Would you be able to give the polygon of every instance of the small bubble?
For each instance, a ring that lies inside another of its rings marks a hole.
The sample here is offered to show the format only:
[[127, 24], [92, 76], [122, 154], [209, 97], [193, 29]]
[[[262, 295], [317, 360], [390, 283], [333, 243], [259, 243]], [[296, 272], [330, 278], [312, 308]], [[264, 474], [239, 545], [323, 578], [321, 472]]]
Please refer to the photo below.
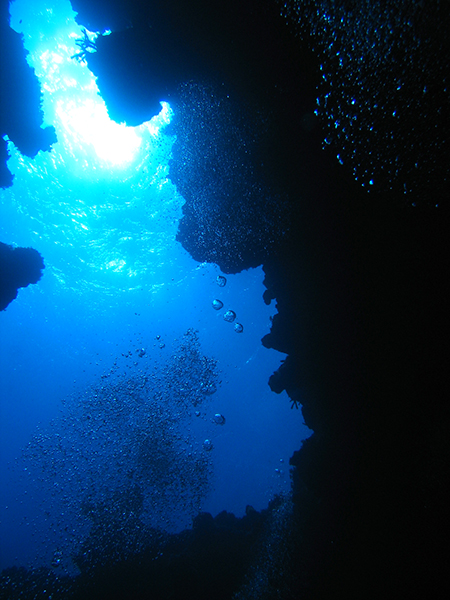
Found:
[[225, 417], [222, 414], [218, 413], [216, 414], [215, 414], [212, 420], [215, 424], [220, 425], [224, 425], [226, 421]]
[[212, 306], [213, 308], [218, 311], [218, 310], [222, 309], [223, 305], [223, 304], [220, 300], [216, 299], [214, 301], [213, 299]]

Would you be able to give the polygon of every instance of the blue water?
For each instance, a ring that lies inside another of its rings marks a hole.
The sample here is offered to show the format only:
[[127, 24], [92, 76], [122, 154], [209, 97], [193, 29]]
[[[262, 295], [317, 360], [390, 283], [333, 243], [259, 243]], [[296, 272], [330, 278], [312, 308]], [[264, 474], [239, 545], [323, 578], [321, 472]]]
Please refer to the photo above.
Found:
[[[9, 167], [15, 176], [13, 187], [0, 192], [0, 239], [6, 243], [38, 249], [47, 264], [41, 282], [19, 291], [18, 297], [0, 316], [0, 567], [50, 565], [72, 571], [70, 556], [88, 535], [91, 524], [83, 509], [87, 500], [113, 505], [116, 492], [135, 484], [144, 492], [144, 523], [172, 532], [188, 527], [200, 509], [216, 514], [225, 509], [242, 517], [248, 504], [262, 510], [276, 493], [290, 493], [289, 458], [310, 433], [299, 410], [291, 410], [288, 396], [272, 394], [266, 381], [285, 356], [262, 347], [260, 339], [269, 331], [275, 305], [265, 306], [262, 267], [232, 275], [222, 274], [216, 265], [196, 263], [175, 239], [184, 201], [167, 176], [172, 142], [165, 126], [171, 119], [171, 106], [164, 104], [158, 117], [134, 129], [111, 122], [88, 67], [71, 59], [81, 32], [68, 2], [17, 2], [11, 7], [11, 25], [22, 33], [44, 92], [45, 124], [54, 124], [59, 138], [51, 153], [39, 153], [35, 159], [23, 158], [10, 143]], [[222, 315], [232, 309], [244, 330], [240, 334]], [[217, 285], [218, 274], [227, 277], [225, 287]], [[220, 311], [211, 306], [216, 298], [224, 304]], [[214, 422], [216, 413], [225, 416], [225, 424]]]

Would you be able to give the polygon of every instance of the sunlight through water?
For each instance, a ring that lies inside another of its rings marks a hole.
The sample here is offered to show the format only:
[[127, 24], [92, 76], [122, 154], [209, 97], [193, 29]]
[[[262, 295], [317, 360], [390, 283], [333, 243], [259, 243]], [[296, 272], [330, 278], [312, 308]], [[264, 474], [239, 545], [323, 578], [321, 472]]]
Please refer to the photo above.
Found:
[[99, 159], [118, 165], [133, 160], [141, 143], [141, 139], [134, 129], [130, 128], [125, 125], [112, 122], [109, 118], [104, 104], [93, 99], [89, 99], [79, 103], [70, 100], [65, 103], [58, 101], [56, 113], [61, 123], [81, 147], [85, 143], [89, 143], [94, 149]]
[[[75, 43], [88, 33], [74, 22], [75, 14], [72, 10], [69, 2], [54, 2], [51, 8], [51, 3], [29, 2], [22, 1], [13, 3], [11, 7], [11, 26], [18, 32], [24, 34], [24, 44], [30, 54], [27, 59], [41, 81], [44, 94], [44, 107], [45, 124], [55, 124], [59, 140], [62, 134], [75, 153], [89, 146], [101, 161], [117, 166], [129, 163], [137, 158], [137, 152], [141, 146], [143, 135], [148, 132], [157, 137], [161, 126], [170, 122], [170, 106], [163, 102], [161, 113], [150, 122], [135, 128], [116, 123], [109, 118], [105, 104], [99, 93], [94, 76], [89, 70], [85, 61], [75, 59], [81, 48]], [[89, 39], [94, 45], [97, 35], [89, 32]], [[45, 30], [45, 35], [39, 35], [39, 22]], [[66, 11], [66, 18], [62, 18], [61, 11]], [[27, 19], [23, 19], [21, 15], [26, 15]], [[30, 20], [30, 12], [34, 18]]]
[[[114, 295], [116, 288], [127, 290], [144, 286], [157, 290], [166, 278], [160, 269], [161, 253], [174, 245], [174, 239], [183, 201], [167, 178], [168, 166], [173, 138], [165, 134], [164, 127], [170, 123], [172, 112], [168, 103], [162, 101], [159, 115], [137, 127], [129, 127], [111, 120], [92, 74], [83, 60], [75, 60], [80, 47], [75, 43], [86, 35], [94, 44], [97, 34], [86, 31], [75, 23], [75, 15], [68, 1], [46, 2], [19, 0], [11, 5], [11, 26], [24, 37], [24, 45], [29, 52], [27, 59], [40, 79], [43, 96], [44, 125], [55, 126], [58, 141], [49, 152], [41, 152], [33, 159], [22, 156], [10, 141], [9, 150], [11, 157], [7, 165], [15, 177], [14, 188], [3, 191], [2, 223], [8, 223], [8, 229], [0, 224], [0, 231], [5, 241], [36, 248], [47, 258], [47, 277], [50, 273], [65, 287], [71, 279], [79, 292], [101, 289]], [[10, 216], [18, 214], [17, 231], [12, 228]], [[67, 278], [68, 263], [74, 276]]]
[[[40, 152], [31, 160], [9, 143], [9, 168], [14, 175], [13, 186], [0, 192], [0, 240], [8, 244], [35, 248], [44, 257], [45, 271], [39, 283], [21, 290], [0, 321], [0, 382], [0, 408], [5, 411], [0, 427], [0, 566], [49, 564], [73, 570], [72, 559], [91, 526], [87, 500], [115, 508], [115, 494], [136, 481], [145, 499], [143, 518], [146, 525], [173, 532], [191, 526], [193, 516], [202, 510], [217, 514], [224, 509], [243, 517], [248, 503], [260, 511], [277, 494], [290, 492], [289, 456], [309, 434], [300, 411], [291, 411], [287, 398], [271, 393], [267, 379], [280, 365], [283, 355], [263, 347], [260, 339], [269, 332], [276, 303], [264, 304], [263, 266], [233, 274], [223, 274], [215, 263], [197, 263], [176, 239], [184, 202], [168, 175], [174, 135], [169, 126], [173, 109], [163, 101], [158, 116], [134, 128], [111, 120], [92, 74], [80, 56], [76, 41], [86, 36], [93, 47], [97, 34], [78, 27], [69, 0], [17, 0], [11, 6], [11, 26], [23, 35], [30, 65], [34, 68], [43, 92], [44, 126], [54, 125], [58, 140], [49, 152]], [[125, 514], [119, 510], [117, 526], [128, 533]], [[130, 537], [130, 552], [139, 551]]]

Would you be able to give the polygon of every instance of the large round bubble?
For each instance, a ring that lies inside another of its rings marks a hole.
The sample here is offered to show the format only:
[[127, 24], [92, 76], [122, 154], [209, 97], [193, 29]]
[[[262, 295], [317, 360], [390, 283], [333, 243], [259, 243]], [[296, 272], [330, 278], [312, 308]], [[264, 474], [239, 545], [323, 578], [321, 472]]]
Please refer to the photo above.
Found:
[[230, 323], [234, 321], [236, 317], [236, 313], [234, 311], [230, 310], [229, 310], [224, 313], [223, 317], [225, 321], [230, 322]]

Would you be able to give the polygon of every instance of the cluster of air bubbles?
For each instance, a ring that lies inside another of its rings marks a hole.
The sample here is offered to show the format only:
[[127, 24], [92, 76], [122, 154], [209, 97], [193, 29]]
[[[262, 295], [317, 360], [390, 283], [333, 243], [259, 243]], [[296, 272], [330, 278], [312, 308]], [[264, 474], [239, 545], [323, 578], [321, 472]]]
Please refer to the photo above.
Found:
[[42, 518], [36, 526], [38, 535], [52, 537], [52, 543], [47, 543], [40, 560], [56, 568], [73, 568], [72, 557], [81, 570], [89, 568], [86, 562], [113, 556], [120, 558], [141, 551], [154, 531], [173, 531], [190, 525], [210, 487], [212, 464], [207, 452], [213, 447], [191, 432], [192, 420], [219, 386], [216, 360], [202, 354], [197, 332], [190, 329], [174, 345], [172, 353], [163, 360], [151, 361], [148, 350], [140, 346], [121, 360], [134, 360], [136, 354], [142, 359], [129, 371], [111, 373], [96, 384], [65, 399], [61, 413], [45, 430], [38, 430], [24, 450], [19, 467], [28, 496], [41, 498]]
[[280, 187], [271, 186], [258, 175], [260, 162], [260, 143], [266, 143], [270, 138], [265, 111], [251, 109], [236, 99], [231, 98], [224, 86], [207, 85], [192, 81], [179, 85], [176, 106], [176, 139], [172, 148], [169, 177], [186, 202], [183, 211], [183, 218], [179, 224], [177, 239], [195, 260], [217, 264], [223, 271], [238, 271], [258, 266], [285, 236], [290, 224], [290, 203], [286, 192]]
[[260, 543], [257, 557], [247, 573], [244, 584], [239, 591], [234, 594], [233, 600], [247, 600], [276, 599], [292, 597], [293, 577], [298, 571], [294, 562], [295, 552], [293, 551], [296, 546], [299, 533], [296, 528], [293, 516], [295, 510], [291, 494], [277, 495], [269, 505], [269, 516], [264, 535], [265, 539]]
[[[223, 319], [227, 322], [231, 323], [235, 321], [236, 317], [236, 313], [232, 310], [227, 310], [223, 315]], [[214, 299], [212, 302], [212, 306], [214, 310], [218, 311], [222, 309], [224, 305], [222, 301], [218, 299]], [[224, 287], [227, 281], [224, 276], [219, 275], [216, 279], [216, 282], [219, 287]], [[243, 329], [243, 325], [239, 323], [235, 323], [234, 328], [235, 333], [242, 333], [244, 328]]]
[[358, 2], [349, 11], [345, 4], [328, 0], [291, 0], [283, 4], [282, 12], [301, 37], [308, 40], [318, 59], [320, 76], [315, 114], [321, 119], [325, 127], [324, 147], [332, 148], [337, 160], [365, 190], [401, 194], [408, 203], [437, 204], [436, 198], [448, 198], [449, 168], [446, 149], [449, 132], [448, 118], [449, 106], [448, 83], [448, 37], [449, 13], [446, 5], [438, 1], [425, 3], [405, 0], [388, 3]]

